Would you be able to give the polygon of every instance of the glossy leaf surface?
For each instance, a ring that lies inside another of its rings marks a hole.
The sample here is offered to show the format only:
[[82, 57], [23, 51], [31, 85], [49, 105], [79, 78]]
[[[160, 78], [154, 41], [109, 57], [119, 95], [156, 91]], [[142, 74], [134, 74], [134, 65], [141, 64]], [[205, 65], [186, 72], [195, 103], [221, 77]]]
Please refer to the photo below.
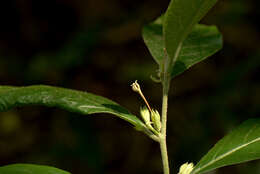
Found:
[[[222, 37], [218, 29], [214, 26], [208, 26], [200, 24], [197, 24], [192, 31], [188, 36], [183, 43], [179, 56], [174, 66], [171, 71], [171, 76], [172, 78], [180, 74], [189, 68], [193, 65], [203, 60], [212, 55], [222, 48]], [[146, 44], [153, 57], [160, 67], [162, 66], [165, 55], [164, 50], [165, 46], [163, 40], [162, 29], [162, 25], [153, 23], [144, 27], [143, 32], [143, 37]]]
[[42, 85], [34, 85], [36, 86], [20, 87], [0, 86], [0, 112], [6, 111], [14, 107], [19, 107], [29, 105], [40, 105], [52, 107], [57, 107], [82, 114], [107, 113], [115, 115], [129, 122], [134, 125], [136, 129], [144, 131], [145, 127], [141, 120], [127, 111], [127, 110], [116, 103], [106, 98], [89, 93], [73, 90], [62, 88], [48, 86]]
[[69, 172], [63, 171], [63, 170], [48, 166], [39, 165], [29, 164], [11, 164], [13, 165], [9, 165], [1, 167], [0, 168], [0, 174], [70, 174]]
[[222, 48], [222, 38], [221, 34], [215, 26], [209, 26], [198, 24], [197, 24], [192, 31], [184, 41], [180, 51], [179, 57], [177, 59], [171, 71], [171, 76], [172, 78], [180, 74], [192, 66], [204, 60], [210, 56], [214, 54]]
[[218, 142], [198, 163], [193, 170], [191, 174], [195, 174], [204, 173], [211, 170], [224, 166], [240, 163], [252, 160], [259, 159], [260, 157], [260, 119], [250, 119], [242, 124], [237, 128]]
[[188, 35], [192, 30], [193, 28], [201, 19], [214, 5], [217, 1], [218, 0], [171, 0], [165, 15], [163, 27], [164, 38], [165, 40], [165, 45], [169, 58], [168, 62], [169, 66], [169, 70], [170, 72], [174, 64], [177, 59], [183, 42]]
[[151, 23], [153, 24], [151, 24], [144, 26], [142, 34], [144, 41], [151, 54], [158, 65], [161, 65], [165, 56], [164, 50], [165, 46], [163, 39], [162, 26], [161, 24]]

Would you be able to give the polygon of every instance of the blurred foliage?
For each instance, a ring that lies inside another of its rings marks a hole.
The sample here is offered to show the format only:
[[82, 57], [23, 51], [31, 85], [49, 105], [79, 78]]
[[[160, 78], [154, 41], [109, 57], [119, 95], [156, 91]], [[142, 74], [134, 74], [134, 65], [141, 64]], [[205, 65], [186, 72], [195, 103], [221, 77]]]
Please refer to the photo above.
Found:
[[[143, 0], [139, 1], [99, 0], [74, 1], [70, 0], [57, 1], [45, 0], [36, 1], [30, 0], [12, 0], [1, 2], [0, 9], [1, 26], [0, 31], [0, 85], [22, 85], [43, 84], [60, 86], [87, 91], [113, 99], [127, 108], [133, 113], [138, 114], [139, 107], [143, 104], [139, 97], [131, 91], [129, 86], [133, 80], [138, 79], [142, 86], [145, 94], [155, 108], [160, 110], [161, 94], [160, 84], [154, 84], [150, 79], [150, 75], [156, 73], [156, 66], [151, 57], [141, 38], [141, 31], [143, 24], [150, 22], [161, 14], [167, 7], [169, 1]], [[196, 162], [224, 135], [233, 128], [246, 119], [259, 116], [260, 92], [260, 84], [258, 75], [260, 64], [260, 33], [258, 1], [254, 0], [245, 1], [241, 0], [220, 1], [201, 22], [207, 24], [214, 24], [218, 26], [224, 37], [224, 48], [218, 53], [207, 60], [197, 65], [175, 79], [172, 84], [169, 107], [168, 140], [170, 163], [175, 170], [184, 162]], [[95, 174], [104, 173], [108, 174], [131, 173], [160, 173], [161, 169], [160, 153], [157, 143], [153, 142], [142, 134], [133, 130], [128, 124], [123, 121], [109, 117], [84, 117], [57, 109], [40, 107], [36, 106], [16, 109], [0, 114], [0, 165], [23, 162], [52, 165], [76, 174], [91, 173]], [[216, 173], [227, 174], [259, 173], [259, 161], [247, 163], [219, 169]]]

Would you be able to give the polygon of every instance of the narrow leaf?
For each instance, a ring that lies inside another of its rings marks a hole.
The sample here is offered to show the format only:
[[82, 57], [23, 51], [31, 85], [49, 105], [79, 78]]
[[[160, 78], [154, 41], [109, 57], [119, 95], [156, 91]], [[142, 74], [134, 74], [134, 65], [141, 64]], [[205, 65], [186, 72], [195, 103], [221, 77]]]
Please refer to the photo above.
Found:
[[134, 125], [137, 130], [145, 131], [146, 129], [144, 125], [141, 120], [127, 111], [127, 110], [116, 103], [106, 98], [89, 93], [73, 90], [61, 88], [42, 85], [34, 85], [36, 86], [20, 87], [0, 86], [0, 112], [5, 111], [14, 107], [19, 107], [29, 105], [40, 105], [52, 107], [57, 107], [82, 114], [107, 113], [115, 115], [125, 120]]
[[70, 174], [69, 172], [63, 171], [63, 170], [48, 166], [39, 165], [29, 164], [11, 164], [6, 166], [0, 167], [0, 174]]
[[224, 166], [240, 163], [252, 160], [259, 159], [260, 157], [260, 119], [250, 119], [242, 124], [237, 128], [218, 142], [199, 162], [195, 167], [191, 173], [191, 174], [195, 174], [204, 173], [211, 170]]
[[169, 71], [171, 71], [173, 66], [179, 55], [179, 52], [181, 48], [183, 42], [188, 35], [192, 30], [193, 28], [217, 1], [218, 0], [171, 0], [171, 1], [167, 10], [166, 13], [164, 21], [163, 30], [165, 41], [165, 45], [169, 58], [168, 62], [169, 66], [168, 72]]
[[[203, 60], [212, 55], [222, 48], [222, 37], [218, 29], [214, 26], [208, 26], [200, 24], [197, 24], [192, 31], [184, 41], [182, 47], [180, 51], [179, 57], [171, 71], [171, 77], [173, 78], [180, 74], [195, 64]], [[164, 49], [165, 46], [163, 41], [162, 30], [162, 25], [153, 23], [152, 24], [145, 26], [143, 30], [143, 38], [147, 46], [153, 57], [159, 65], [161, 67], [163, 63], [163, 60], [165, 56]]]

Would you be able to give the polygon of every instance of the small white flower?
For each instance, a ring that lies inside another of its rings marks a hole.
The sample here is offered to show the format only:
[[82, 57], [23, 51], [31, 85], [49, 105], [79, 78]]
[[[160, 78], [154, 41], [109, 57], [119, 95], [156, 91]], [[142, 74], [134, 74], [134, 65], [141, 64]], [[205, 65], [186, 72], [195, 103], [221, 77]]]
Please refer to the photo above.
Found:
[[138, 84], [137, 79], [134, 83], [133, 82], [131, 86], [133, 91], [140, 93], [141, 91], [140, 85]]
[[194, 167], [193, 163], [186, 163], [184, 164], [180, 167], [179, 172], [178, 174], [190, 174]]

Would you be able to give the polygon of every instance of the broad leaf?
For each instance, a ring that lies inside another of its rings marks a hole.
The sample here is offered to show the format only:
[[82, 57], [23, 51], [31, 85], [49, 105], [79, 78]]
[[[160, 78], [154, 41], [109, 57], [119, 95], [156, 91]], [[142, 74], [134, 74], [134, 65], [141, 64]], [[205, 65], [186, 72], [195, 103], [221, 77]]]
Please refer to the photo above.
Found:
[[195, 167], [191, 173], [192, 174], [197, 174], [202, 173], [224, 166], [240, 163], [252, 160], [259, 159], [260, 157], [260, 119], [250, 119], [242, 124], [236, 129], [222, 139], [203, 157]]
[[169, 66], [168, 71], [171, 71], [173, 66], [179, 55], [182, 44], [185, 39], [192, 30], [193, 28], [217, 1], [218, 0], [171, 0], [165, 15], [163, 29], [164, 37], [165, 41], [165, 45], [169, 58], [166, 62]]
[[214, 54], [222, 48], [222, 38], [221, 34], [215, 26], [209, 26], [198, 24], [197, 24], [192, 31], [184, 41], [182, 46], [180, 52], [179, 56], [174, 65], [171, 71], [171, 76], [172, 78], [180, 74], [192, 66], [204, 60], [210, 56]]
[[11, 164], [13, 165], [9, 165], [1, 167], [0, 168], [0, 174], [70, 174], [69, 172], [63, 171], [63, 170], [48, 166], [39, 165], [29, 164]]
[[[172, 78], [180, 74], [189, 68], [193, 65], [203, 60], [212, 55], [222, 48], [222, 37], [218, 29], [214, 26], [208, 26], [200, 24], [197, 24], [192, 31], [185, 40], [182, 47], [180, 51], [179, 57], [171, 71], [171, 76]], [[162, 25], [153, 23], [152, 24], [145, 26], [143, 30], [143, 37], [146, 44], [153, 57], [160, 67], [160, 70], [162, 70], [162, 66], [165, 55], [164, 50], [165, 46], [163, 41], [162, 30]]]
[[162, 26], [163, 25], [159, 24], [152, 23], [152, 24], [144, 26], [142, 34], [144, 41], [152, 56], [156, 62], [159, 66], [161, 72], [162, 68], [163, 60], [165, 56], [165, 52], [164, 51], [165, 45], [163, 39]]
[[52, 107], [57, 107], [82, 114], [107, 113], [115, 115], [129, 122], [134, 125], [137, 130], [146, 131], [145, 127], [141, 120], [127, 111], [127, 110], [116, 103], [110, 100], [100, 96], [95, 95], [90, 93], [73, 90], [61, 88], [42, 85], [34, 85], [36, 86], [20, 87], [0, 86], [0, 113], [14, 107], [29, 105], [42, 105]]

